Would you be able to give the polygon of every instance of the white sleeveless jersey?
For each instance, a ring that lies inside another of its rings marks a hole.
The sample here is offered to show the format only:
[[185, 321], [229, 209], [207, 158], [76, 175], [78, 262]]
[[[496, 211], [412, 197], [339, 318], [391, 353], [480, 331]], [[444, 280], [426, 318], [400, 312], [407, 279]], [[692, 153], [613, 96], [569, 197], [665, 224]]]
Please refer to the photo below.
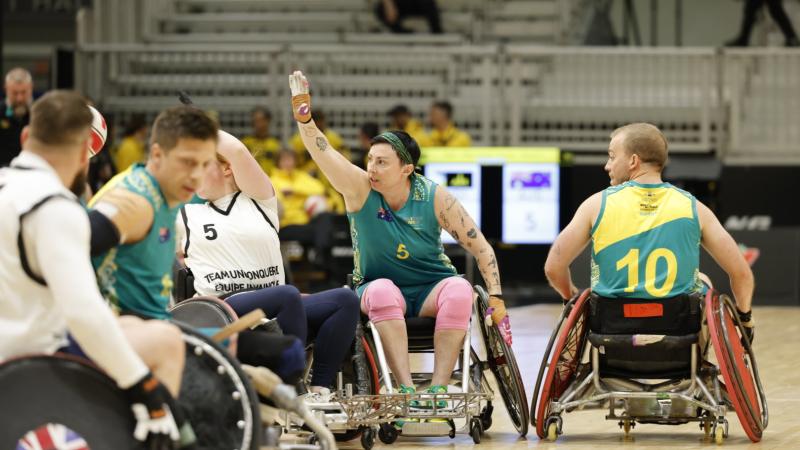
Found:
[[[0, 359], [22, 353], [51, 353], [66, 344], [67, 324], [45, 281], [38, 272], [35, 256], [35, 239], [24, 232], [25, 217], [56, 199], [65, 199], [74, 204], [74, 208], [80, 210], [80, 206], [71, 192], [64, 187], [55, 173], [42, 159], [25, 152], [12, 162], [12, 167], [0, 170], [0, 227]], [[58, 220], [53, 218], [55, 227]]]
[[219, 296], [239, 291], [257, 289], [285, 284], [285, 277], [278, 234], [277, 198], [262, 201], [253, 199], [238, 191], [215, 202], [185, 205], [176, 219], [179, 247], [184, 253], [186, 266], [191, 270], [194, 277], [194, 287], [198, 295]]

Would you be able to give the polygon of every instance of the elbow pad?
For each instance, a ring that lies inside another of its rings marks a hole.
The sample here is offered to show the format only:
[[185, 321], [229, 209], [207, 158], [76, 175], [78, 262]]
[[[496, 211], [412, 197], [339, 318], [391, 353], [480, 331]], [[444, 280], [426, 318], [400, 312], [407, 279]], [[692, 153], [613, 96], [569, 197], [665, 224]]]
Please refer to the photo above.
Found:
[[88, 213], [91, 229], [90, 252], [92, 257], [100, 255], [117, 246], [120, 242], [120, 234], [118, 229], [109, 218], [99, 211], [92, 210]]

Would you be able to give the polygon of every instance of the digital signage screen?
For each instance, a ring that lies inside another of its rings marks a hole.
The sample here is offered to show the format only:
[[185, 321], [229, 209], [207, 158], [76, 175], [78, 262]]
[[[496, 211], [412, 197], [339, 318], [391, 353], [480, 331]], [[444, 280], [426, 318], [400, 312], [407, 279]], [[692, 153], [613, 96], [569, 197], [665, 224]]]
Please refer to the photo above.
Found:
[[559, 165], [555, 163], [510, 163], [503, 166], [502, 224], [502, 241], [511, 244], [549, 244], [553, 242], [559, 231]]
[[[474, 163], [427, 163], [424, 170], [425, 176], [440, 185], [445, 187], [464, 207], [480, 228], [481, 208], [481, 165]], [[457, 243], [444, 229], [442, 235], [442, 242], [448, 244]]]

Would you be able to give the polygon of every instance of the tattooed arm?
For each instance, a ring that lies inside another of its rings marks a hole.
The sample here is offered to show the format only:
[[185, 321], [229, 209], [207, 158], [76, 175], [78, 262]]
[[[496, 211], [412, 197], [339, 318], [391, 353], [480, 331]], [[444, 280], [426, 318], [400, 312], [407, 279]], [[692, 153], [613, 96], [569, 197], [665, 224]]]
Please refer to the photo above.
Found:
[[502, 289], [500, 279], [499, 270], [494, 251], [463, 206], [454, 196], [441, 186], [437, 186], [434, 199], [434, 205], [439, 224], [466, 250], [475, 257], [477, 264], [490, 295], [502, 295]]
[[602, 196], [602, 192], [593, 195], [581, 204], [572, 220], [557, 237], [550, 249], [544, 268], [546, 276], [551, 286], [560, 294], [563, 299], [569, 299], [579, 291], [572, 282], [569, 267], [576, 257], [581, 253], [588, 243], [592, 226], [599, 212]]
[[301, 72], [297, 71], [290, 76], [290, 86], [293, 96], [292, 100], [294, 113], [299, 129], [299, 133], [306, 148], [317, 165], [338, 192], [343, 195], [348, 211], [358, 211], [365, 201], [370, 190], [369, 178], [366, 172], [353, 164], [345, 157], [330, 145], [329, 141], [319, 129], [311, 118], [310, 98], [307, 80]]

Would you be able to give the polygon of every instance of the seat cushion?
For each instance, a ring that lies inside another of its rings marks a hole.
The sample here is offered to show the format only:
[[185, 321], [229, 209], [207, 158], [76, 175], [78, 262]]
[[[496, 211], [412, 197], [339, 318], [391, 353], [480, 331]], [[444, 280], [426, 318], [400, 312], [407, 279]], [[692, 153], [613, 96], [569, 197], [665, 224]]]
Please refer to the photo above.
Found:
[[697, 342], [698, 334], [676, 336], [644, 334], [628, 335], [603, 335], [590, 332], [588, 336], [591, 345], [599, 349], [600, 357], [600, 375], [606, 377], [671, 379], [689, 377], [691, 366], [691, 345]]

